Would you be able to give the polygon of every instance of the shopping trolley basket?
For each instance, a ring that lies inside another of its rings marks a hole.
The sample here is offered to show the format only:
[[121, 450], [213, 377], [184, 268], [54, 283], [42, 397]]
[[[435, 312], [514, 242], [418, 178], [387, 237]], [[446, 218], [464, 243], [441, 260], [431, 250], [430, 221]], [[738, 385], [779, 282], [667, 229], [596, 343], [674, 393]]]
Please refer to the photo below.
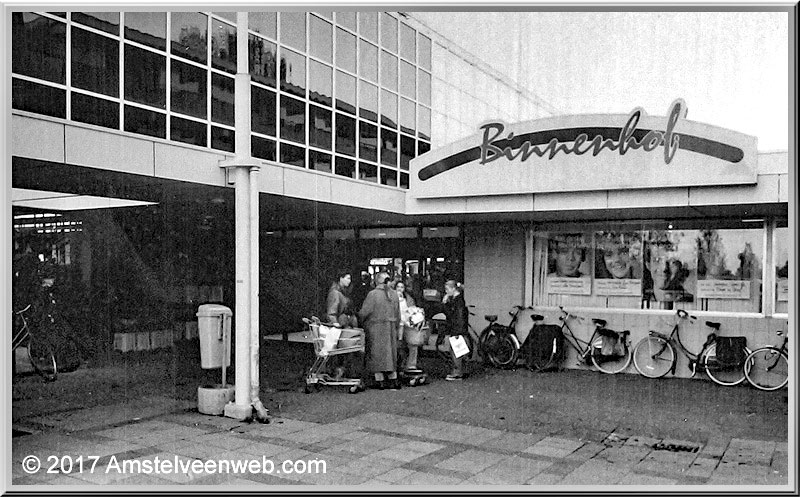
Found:
[[357, 353], [363, 353], [365, 349], [365, 337], [364, 330], [359, 328], [339, 328], [322, 323], [315, 316], [310, 319], [302, 318], [308, 326], [315, 353], [315, 360], [306, 377], [305, 393], [310, 393], [312, 384], [317, 388], [323, 385], [348, 386], [349, 393], [356, 393], [365, 390], [363, 382], [360, 378], [347, 378], [335, 379], [329, 374], [324, 372], [329, 358], [338, 355]]

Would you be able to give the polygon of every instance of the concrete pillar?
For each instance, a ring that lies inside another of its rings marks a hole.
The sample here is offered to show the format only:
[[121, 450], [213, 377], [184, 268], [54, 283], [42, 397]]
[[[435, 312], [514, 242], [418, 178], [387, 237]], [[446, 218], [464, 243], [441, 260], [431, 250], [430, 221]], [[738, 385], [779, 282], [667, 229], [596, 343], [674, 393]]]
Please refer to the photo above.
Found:
[[529, 226], [525, 232], [525, 260], [524, 269], [525, 273], [523, 278], [524, 286], [524, 296], [523, 305], [528, 306], [533, 306], [534, 264], [534, 226]]

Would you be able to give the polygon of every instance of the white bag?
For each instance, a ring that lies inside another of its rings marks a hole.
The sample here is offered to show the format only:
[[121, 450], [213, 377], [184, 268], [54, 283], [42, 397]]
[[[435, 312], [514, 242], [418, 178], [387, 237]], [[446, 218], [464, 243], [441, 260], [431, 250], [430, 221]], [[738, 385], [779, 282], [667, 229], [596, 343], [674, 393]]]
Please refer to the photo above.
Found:
[[324, 338], [324, 342], [322, 350], [319, 352], [323, 355], [326, 355], [332, 350], [336, 348], [339, 338], [341, 334], [341, 329], [334, 327], [328, 327], [320, 324], [320, 336]]
[[456, 358], [458, 358], [468, 354], [470, 351], [463, 336], [459, 335], [457, 336], [450, 336], [449, 338], [450, 344]]

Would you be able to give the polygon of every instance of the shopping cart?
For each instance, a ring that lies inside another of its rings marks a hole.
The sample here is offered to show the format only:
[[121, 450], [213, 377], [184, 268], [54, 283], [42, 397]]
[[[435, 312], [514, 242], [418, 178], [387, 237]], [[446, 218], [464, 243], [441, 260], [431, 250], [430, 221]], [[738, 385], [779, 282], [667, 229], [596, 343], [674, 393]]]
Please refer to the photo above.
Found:
[[360, 378], [347, 378], [335, 379], [330, 375], [324, 372], [329, 358], [338, 355], [357, 353], [363, 353], [365, 349], [365, 339], [364, 330], [359, 328], [351, 328], [341, 329], [322, 323], [313, 315], [311, 319], [303, 318], [304, 322], [308, 325], [316, 358], [306, 377], [305, 393], [310, 393], [312, 385], [316, 388], [326, 385], [337, 386], [348, 386], [349, 393], [357, 393], [366, 389], [363, 382]]

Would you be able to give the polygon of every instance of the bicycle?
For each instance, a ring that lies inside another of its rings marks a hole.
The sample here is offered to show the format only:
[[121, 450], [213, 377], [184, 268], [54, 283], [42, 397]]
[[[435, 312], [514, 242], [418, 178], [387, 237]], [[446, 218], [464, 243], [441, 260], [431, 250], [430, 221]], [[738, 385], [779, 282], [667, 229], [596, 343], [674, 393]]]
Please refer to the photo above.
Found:
[[[580, 320], [587, 319], [568, 312], [560, 305], [561, 314], [558, 319], [562, 322], [560, 329], [566, 343], [576, 350], [580, 359], [586, 364], [592, 364], [600, 371], [607, 374], [615, 374], [624, 371], [630, 363], [632, 355], [628, 339], [630, 332], [627, 330], [619, 332], [606, 328], [607, 320], [591, 318], [594, 327], [589, 340], [585, 341], [577, 337], [568, 322], [569, 318]], [[551, 366], [549, 361], [541, 369]], [[553, 354], [559, 353], [554, 347]], [[565, 328], [568, 334], [564, 333]]]
[[509, 313], [511, 320], [507, 326], [497, 323], [497, 315], [485, 315], [484, 318], [490, 323], [479, 335], [479, 347], [487, 364], [502, 369], [515, 368], [520, 353], [521, 345], [515, 331], [516, 324], [521, 311], [533, 308], [516, 305]]
[[788, 337], [783, 331], [779, 330], [775, 333], [785, 339], [780, 347], [770, 346], [764, 346], [756, 349], [747, 356], [744, 363], [744, 374], [747, 381], [755, 388], [766, 391], [776, 391], [788, 385]]
[[[721, 327], [720, 323], [705, 321], [706, 326], [714, 330], [707, 338], [700, 352], [694, 353], [688, 350], [681, 340], [680, 335], [681, 322], [687, 319], [693, 322], [698, 318], [679, 308], [676, 312], [677, 318], [669, 334], [652, 331], [635, 346], [633, 353], [634, 366], [641, 375], [650, 378], [660, 378], [671, 372], [674, 376], [677, 362], [676, 348], [688, 359], [692, 378], [697, 373], [697, 365], [701, 365], [708, 377], [717, 384], [725, 386], [734, 386], [742, 383], [745, 379], [744, 371], [740, 363], [737, 367], [720, 363], [717, 358], [717, 345], [718, 337], [716, 333]], [[745, 345], [744, 350], [746, 355], [750, 355], [750, 351]]]
[[[446, 320], [435, 317], [442, 313], [438, 313], [431, 317], [431, 329], [436, 335], [435, 348], [441, 360], [448, 364], [452, 361], [449, 341], [445, 339], [449, 336], [439, 331], [445, 327]], [[476, 338], [478, 336], [471, 324], [468, 323], [468, 333], [463, 335], [466, 343], [470, 351], [469, 357], [464, 358], [468, 360], [478, 360], [482, 353], [480, 347], [480, 337]], [[476, 306], [472, 305], [467, 305], [470, 317], [475, 315], [471, 310]]]
[[55, 381], [57, 374], [57, 363], [51, 346], [43, 341], [33, 338], [25, 314], [33, 306], [30, 304], [24, 308], [14, 312], [15, 317], [21, 321], [21, 328], [12, 336], [12, 351], [14, 354], [20, 346], [26, 345], [28, 358], [35, 371], [47, 381]]
[[533, 324], [531, 331], [522, 347], [526, 364], [529, 369], [536, 372], [545, 371], [553, 368], [559, 365], [564, 355], [564, 335], [560, 327], [556, 325], [549, 325], [540, 323], [545, 320], [544, 316], [534, 313], [531, 317]]

